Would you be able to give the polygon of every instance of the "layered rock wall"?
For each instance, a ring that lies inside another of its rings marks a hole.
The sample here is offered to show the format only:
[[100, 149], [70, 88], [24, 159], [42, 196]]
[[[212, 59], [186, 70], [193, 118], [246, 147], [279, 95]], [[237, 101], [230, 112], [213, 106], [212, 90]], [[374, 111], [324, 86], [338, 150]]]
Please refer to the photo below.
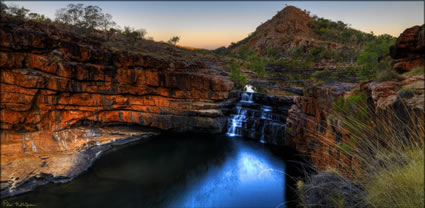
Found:
[[398, 38], [395, 45], [390, 48], [390, 56], [394, 59], [393, 68], [399, 72], [404, 72], [409, 71], [413, 68], [419, 66], [423, 66], [425, 63], [425, 25], [420, 26], [414, 26], [405, 30]]
[[[98, 41], [86, 38], [79, 38], [58, 29], [54, 26], [30, 21], [16, 21], [2, 16], [0, 35], [0, 90], [1, 94], [0, 111], [1, 149], [1, 188], [4, 196], [32, 189], [32, 185], [18, 191], [32, 179], [61, 178], [71, 178], [81, 172], [81, 168], [75, 168], [83, 163], [76, 155], [101, 145], [137, 135], [156, 134], [154, 129], [183, 132], [190, 131], [198, 131], [214, 133], [222, 132], [226, 119], [218, 109], [219, 103], [227, 98], [233, 84], [227, 79], [205, 65], [194, 61], [189, 62], [155, 58], [147, 54], [138, 54], [106, 48]], [[133, 126], [135, 130], [123, 130], [115, 129], [115, 133], [108, 130], [110, 125]], [[72, 155], [73, 160], [67, 157], [68, 163], [62, 161], [63, 155]], [[140, 127], [149, 129], [140, 131]]]
[[295, 104], [291, 106], [288, 115], [286, 130], [287, 137], [299, 152], [303, 153], [311, 159], [313, 167], [319, 170], [336, 169], [349, 178], [355, 175], [358, 162], [353, 159], [350, 154], [346, 154], [343, 150], [342, 145], [350, 142], [350, 133], [343, 126], [343, 122], [331, 118], [332, 114], [332, 104], [340, 97], [347, 97], [352, 95], [356, 91], [365, 93], [370, 108], [375, 119], [382, 119], [375, 125], [385, 125], [385, 127], [381, 126], [369, 127], [372, 128], [392, 128], [394, 132], [405, 132], [406, 128], [410, 128], [414, 129], [424, 125], [424, 77], [420, 75], [409, 77], [400, 82], [396, 81], [376, 82], [368, 82], [360, 84], [334, 83], [329, 86], [314, 87], [306, 90], [303, 95], [295, 98]]

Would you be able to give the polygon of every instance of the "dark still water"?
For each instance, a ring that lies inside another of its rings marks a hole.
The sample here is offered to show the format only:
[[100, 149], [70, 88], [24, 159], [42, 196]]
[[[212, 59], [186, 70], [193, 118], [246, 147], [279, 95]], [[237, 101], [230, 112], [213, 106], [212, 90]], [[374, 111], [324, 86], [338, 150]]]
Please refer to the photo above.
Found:
[[113, 150], [105, 154], [86, 172], [67, 184], [50, 184], [39, 187], [33, 192], [20, 196], [8, 199], [10, 201], [22, 201], [37, 205], [37, 207], [111, 207], [115, 208], [136, 207], [278, 207], [288, 207], [285, 202], [288, 195], [285, 191], [285, 159], [275, 152], [283, 152], [283, 150], [272, 150], [261, 143], [223, 136], [199, 135], [164, 135], [147, 142], [134, 144], [123, 148]]

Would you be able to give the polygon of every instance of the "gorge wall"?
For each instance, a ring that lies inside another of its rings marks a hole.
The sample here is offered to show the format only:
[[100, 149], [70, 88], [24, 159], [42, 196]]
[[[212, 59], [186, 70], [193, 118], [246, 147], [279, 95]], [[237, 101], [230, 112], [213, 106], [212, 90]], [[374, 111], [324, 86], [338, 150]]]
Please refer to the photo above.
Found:
[[[424, 125], [425, 86], [423, 74], [414, 76], [400, 76], [399, 80], [379, 82], [366, 82], [358, 84], [342, 83], [336, 82], [306, 89], [303, 96], [296, 96], [289, 112], [286, 127], [286, 133], [290, 143], [294, 144], [296, 149], [312, 160], [312, 164], [317, 170], [336, 169], [345, 176], [350, 177], [355, 176], [357, 162], [349, 155], [344, 153], [338, 146], [350, 142], [350, 134], [339, 120], [330, 119], [332, 112], [332, 104], [340, 97], [346, 98], [358, 92], [364, 92], [367, 98], [367, 102], [375, 117], [386, 121], [379, 122], [395, 130], [400, 130], [404, 132], [406, 128], [415, 128]], [[391, 55], [394, 59], [393, 69], [402, 73], [410, 70], [415, 67], [424, 65], [424, 25], [406, 29], [400, 36], [395, 45], [391, 47]], [[407, 117], [408, 114], [417, 116], [414, 121]], [[370, 128], [382, 128], [377, 126]]]
[[[161, 131], [221, 133], [228, 129], [226, 115], [241, 113], [235, 106], [243, 94], [231, 95], [233, 85], [227, 76], [201, 62], [190, 60], [157, 58], [148, 54], [138, 54], [104, 47], [99, 41], [87, 38], [78, 38], [53, 26], [30, 21], [13, 21], [2, 17], [0, 35], [0, 94], [1, 164], [0, 193], [2, 197], [22, 193], [34, 189], [37, 185], [49, 182], [67, 182], [85, 170], [106, 150], [113, 146], [136, 140], [147, 139]], [[387, 113], [396, 109], [400, 102], [405, 103], [412, 109], [423, 115], [424, 95], [424, 76], [412, 76], [401, 81], [369, 82], [360, 84], [336, 83], [305, 89], [302, 96], [287, 96], [275, 97], [259, 94], [252, 96], [253, 103], [241, 103], [241, 107], [246, 108], [247, 123], [241, 129], [241, 135], [267, 143], [278, 145], [289, 145], [310, 158], [313, 166], [318, 169], [336, 168], [347, 177], [355, 174], [355, 161], [339, 150], [338, 145], [349, 141], [349, 135], [338, 122], [331, 122], [329, 118], [332, 103], [340, 96], [349, 96], [355, 89], [366, 92], [376, 113]], [[408, 41], [398, 40], [391, 54], [399, 54], [395, 64], [405, 62], [417, 62], [420, 52], [401, 44]], [[405, 94], [401, 89], [416, 89], [413, 96]]]
[[421, 26], [414, 26], [405, 30], [398, 38], [395, 45], [390, 48], [390, 56], [394, 59], [393, 68], [399, 72], [405, 72], [409, 71], [413, 68], [419, 66], [425, 66], [425, 25]]
[[[143, 54], [138, 54], [106, 48], [98, 41], [86, 38], [78, 38], [53, 26], [30, 21], [18, 21], [2, 17], [0, 36], [0, 83], [1, 101], [0, 105], [1, 137], [1, 197], [31, 190], [39, 183], [68, 181], [84, 170], [107, 148], [112, 144], [125, 142], [157, 134], [159, 129], [180, 132], [193, 131], [215, 133], [222, 132], [226, 119], [218, 108], [219, 103], [227, 98], [234, 84], [202, 63], [160, 59]], [[125, 126], [118, 129], [110, 126]]]

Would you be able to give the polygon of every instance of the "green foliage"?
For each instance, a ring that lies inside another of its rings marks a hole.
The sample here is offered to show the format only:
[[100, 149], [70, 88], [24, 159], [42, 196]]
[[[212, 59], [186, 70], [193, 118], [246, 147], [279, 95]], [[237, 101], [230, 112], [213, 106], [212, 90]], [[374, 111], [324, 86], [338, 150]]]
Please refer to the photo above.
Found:
[[171, 37], [168, 41], [168, 43], [172, 45], [176, 45], [178, 41], [179, 42], [180, 41], [180, 37], [178, 36], [175, 36]]
[[234, 60], [232, 60], [231, 69], [231, 73], [229, 76], [230, 78], [234, 83], [236, 87], [237, 88], [241, 88], [245, 86], [247, 81], [247, 76], [241, 73], [239, 64]]
[[282, 55], [279, 49], [275, 48], [268, 48], [265, 54], [266, 54], [266, 56], [272, 59], [276, 59], [282, 56]]
[[343, 96], [340, 96], [332, 105], [333, 110], [340, 116], [344, 117], [344, 119], [350, 120], [350, 124], [363, 124], [358, 126], [356, 125], [344, 126], [351, 132], [357, 133], [359, 131], [364, 131], [363, 126], [369, 124], [371, 121], [372, 112], [369, 108], [367, 101], [367, 96], [365, 92], [360, 92], [355, 95], [348, 96], [345, 100]]
[[314, 72], [312, 75], [312, 78], [316, 80], [327, 81], [335, 80], [335, 78], [332, 73], [329, 69], [325, 69], [323, 70]]
[[247, 44], [243, 44], [239, 49], [238, 53], [238, 57], [244, 60], [246, 60], [249, 56], [254, 55], [254, 52], [250, 50], [248, 45]]
[[343, 43], [348, 43], [357, 44], [361, 43], [366, 42], [373, 39], [373, 34], [367, 34], [357, 30], [348, 27], [348, 25], [340, 21], [336, 22], [327, 19], [321, 18], [313, 18], [314, 20], [310, 25], [314, 32], [320, 39], [325, 40], [333, 41]]
[[265, 73], [266, 75], [265, 66], [266, 62], [263, 58], [253, 55], [251, 55], [247, 57], [248, 61], [247, 68], [251, 70], [252, 71], [254, 71], [257, 77], [264, 77]]
[[401, 153], [403, 155], [397, 155], [397, 157], [405, 156], [406, 160], [403, 164], [395, 163], [389, 163], [389, 167], [383, 168], [377, 171], [374, 176], [365, 187], [365, 190], [367, 194], [367, 201], [374, 207], [424, 207], [424, 148], [414, 148], [413, 150]]
[[384, 56], [389, 53], [389, 47], [395, 44], [395, 40], [392, 36], [386, 35], [379, 35], [374, 41], [370, 41], [359, 55], [359, 56], [356, 62], [361, 68], [360, 73], [360, 78], [365, 80], [370, 79], [375, 79], [378, 66], [381, 67], [385, 67], [386, 63], [383, 61], [383, 65], [379, 66], [379, 58]]

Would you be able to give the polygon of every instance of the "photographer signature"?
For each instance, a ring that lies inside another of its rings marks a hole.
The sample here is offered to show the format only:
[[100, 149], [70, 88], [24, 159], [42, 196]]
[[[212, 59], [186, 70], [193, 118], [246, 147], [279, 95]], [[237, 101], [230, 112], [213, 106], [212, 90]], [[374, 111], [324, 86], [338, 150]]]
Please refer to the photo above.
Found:
[[2, 203], [2, 207], [26, 207], [24, 208], [36, 207], [37, 205], [22, 201], [11, 202], [7, 200], [3, 200]]

